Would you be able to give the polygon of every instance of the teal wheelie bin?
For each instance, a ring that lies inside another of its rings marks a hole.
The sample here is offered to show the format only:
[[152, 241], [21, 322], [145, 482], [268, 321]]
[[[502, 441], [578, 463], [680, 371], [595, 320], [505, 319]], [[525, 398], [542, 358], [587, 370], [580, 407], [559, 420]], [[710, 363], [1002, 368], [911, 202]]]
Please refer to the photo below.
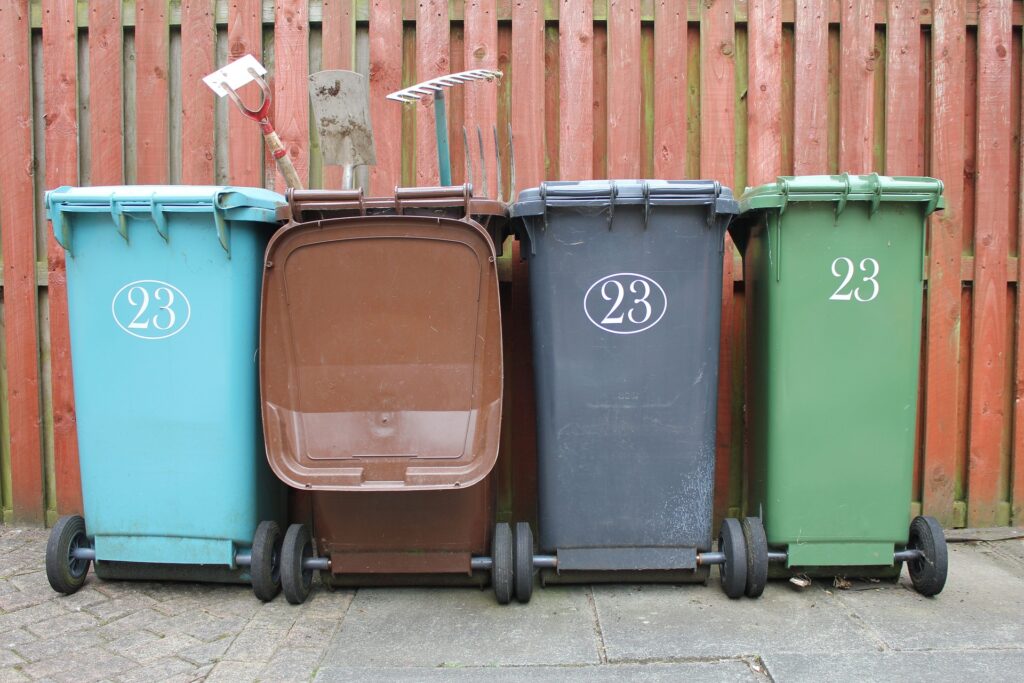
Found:
[[69, 319], [84, 515], [62, 517], [52, 530], [46, 552], [46, 572], [53, 589], [70, 594], [83, 585], [91, 561], [99, 578], [251, 582], [259, 598], [272, 599], [280, 587], [277, 563], [284, 510], [283, 489], [266, 464], [259, 413], [257, 358], [260, 289], [264, 248], [276, 226], [275, 209], [284, 203], [281, 195], [262, 189], [180, 186], [125, 186], [82, 188], [63, 187], [47, 193], [46, 206], [56, 239], [66, 251]]

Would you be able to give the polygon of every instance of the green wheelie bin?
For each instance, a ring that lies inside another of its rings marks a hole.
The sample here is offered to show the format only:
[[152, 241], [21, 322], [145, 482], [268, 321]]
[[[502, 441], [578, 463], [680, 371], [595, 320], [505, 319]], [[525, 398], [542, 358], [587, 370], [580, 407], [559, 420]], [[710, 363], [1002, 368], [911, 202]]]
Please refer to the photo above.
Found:
[[750, 454], [749, 511], [762, 517], [773, 562], [784, 562], [788, 574], [897, 577], [906, 561], [914, 587], [925, 596], [938, 594], [946, 581], [947, 556], [942, 527], [931, 517], [910, 518], [918, 385], [927, 215], [942, 207], [942, 182], [932, 178], [847, 175], [782, 177], [774, 183], [748, 189], [741, 198], [739, 218], [728, 228], [743, 255], [748, 340], [747, 401]]

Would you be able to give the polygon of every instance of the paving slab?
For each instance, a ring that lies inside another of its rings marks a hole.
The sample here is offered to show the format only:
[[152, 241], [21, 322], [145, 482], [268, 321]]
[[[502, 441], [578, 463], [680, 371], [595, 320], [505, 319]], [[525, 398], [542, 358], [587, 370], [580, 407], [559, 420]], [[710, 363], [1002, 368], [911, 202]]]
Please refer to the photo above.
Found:
[[835, 597], [818, 586], [800, 591], [791, 588], [789, 584], [772, 582], [760, 599], [729, 600], [714, 583], [708, 586], [599, 586], [594, 588], [594, 596], [608, 659], [613, 662], [685, 657], [721, 657], [755, 655], [768, 651], [795, 652], [877, 651], [882, 644], [851, 617]]
[[547, 591], [535, 591], [531, 604], [498, 606], [491, 591], [471, 589], [364, 589], [356, 594], [340, 630], [328, 647], [324, 665], [349, 667], [474, 665], [478, 666], [599, 663], [593, 622], [585, 588], [573, 587]]
[[913, 591], [906, 570], [899, 583], [864, 591], [837, 591], [836, 595], [888, 648], [901, 650], [920, 649], [966, 649], [1012, 647], [1024, 647], [1024, 566], [1016, 574], [1005, 564], [992, 561], [985, 549], [963, 544], [949, 545], [950, 572], [944, 591], [934, 598], [925, 598]]
[[908, 683], [941, 683], [945, 682], [1018, 680], [1024, 667], [1024, 650], [980, 650], [965, 652], [934, 651], [924, 652], [840, 653], [827, 657], [805, 654], [769, 654], [763, 660], [773, 680], [779, 683], [829, 681], [833, 683], [891, 682]]
[[326, 666], [320, 669], [314, 680], [318, 683], [359, 680], [369, 683], [407, 683], [419, 681], [475, 681], [486, 680], [493, 683], [540, 682], [598, 682], [641, 681], [655, 683], [693, 680], [713, 683], [767, 681], [767, 676], [754, 672], [751, 663], [740, 660], [722, 660], [722, 661], [666, 663], [635, 665], [547, 666], [484, 667], [398, 668], [385, 668], [369, 671], [365, 669]]

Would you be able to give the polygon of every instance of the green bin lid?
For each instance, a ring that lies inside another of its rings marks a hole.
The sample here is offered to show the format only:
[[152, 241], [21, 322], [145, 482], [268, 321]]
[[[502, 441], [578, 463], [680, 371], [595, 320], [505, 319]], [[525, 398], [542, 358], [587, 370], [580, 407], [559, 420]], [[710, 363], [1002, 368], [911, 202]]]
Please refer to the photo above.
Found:
[[168, 239], [166, 213], [212, 213], [220, 242], [225, 250], [229, 250], [226, 221], [242, 221], [278, 224], [276, 209], [286, 204], [285, 197], [267, 189], [224, 186], [152, 185], [126, 185], [101, 187], [60, 187], [46, 193], [47, 217], [52, 221], [55, 238], [67, 251], [71, 252], [70, 227], [64, 213], [109, 213], [114, 228], [127, 240], [127, 214], [150, 218], [163, 239]]
[[776, 182], [746, 189], [740, 199], [740, 213], [769, 209], [778, 209], [781, 213], [790, 202], [837, 202], [837, 210], [841, 210], [848, 201], [864, 201], [872, 203], [872, 210], [876, 210], [881, 202], [925, 202], [926, 215], [944, 207], [943, 185], [940, 180], [928, 177], [893, 177], [874, 174], [861, 175], [841, 174], [843, 175], [793, 176], [779, 177]]

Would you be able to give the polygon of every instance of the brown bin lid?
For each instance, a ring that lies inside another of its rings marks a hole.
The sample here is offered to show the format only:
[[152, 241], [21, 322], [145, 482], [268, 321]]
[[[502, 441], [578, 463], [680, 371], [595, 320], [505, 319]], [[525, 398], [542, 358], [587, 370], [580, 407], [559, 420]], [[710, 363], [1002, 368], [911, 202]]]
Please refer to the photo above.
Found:
[[403, 215], [367, 215], [292, 224], [279, 231], [268, 245], [262, 297], [260, 373], [265, 438], [269, 462], [279, 478], [293, 487], [326, 490], [423, 490], [469, 486], [481, 480], [492, 468], [498, 453], [502, 391], [501, 326], [494, 244], [484, 229], [473, 220]]

